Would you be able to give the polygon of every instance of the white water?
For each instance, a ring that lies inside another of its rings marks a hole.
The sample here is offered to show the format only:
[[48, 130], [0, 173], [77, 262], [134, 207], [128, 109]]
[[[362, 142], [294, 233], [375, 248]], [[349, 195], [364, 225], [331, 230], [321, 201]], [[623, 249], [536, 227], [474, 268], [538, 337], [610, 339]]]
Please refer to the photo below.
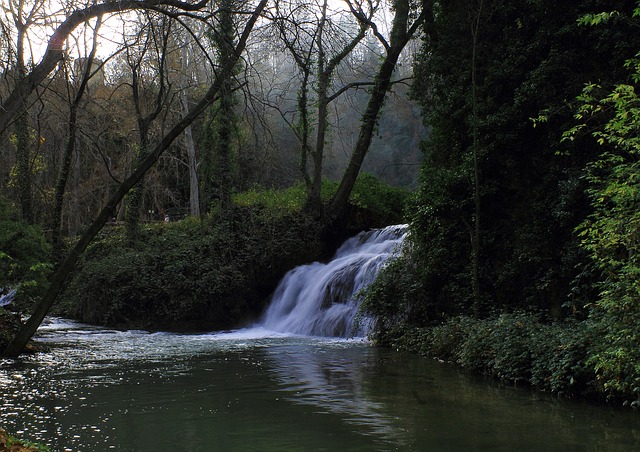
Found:
[[336, 336], [340, 337], [363, 336], [367, 332], [365, 322], [355, 322], [359, 304], [356, 294], [363, 288], [372, 282], [378, 272], [389, 258], [398, 252], [408, 230], [407, 225], [397, 225], [361, 233], [348, 240], [340, 247], [331, 261], [325, 264], [317, 262], [297, 267], [286, 274], [275, 291], [271, 301], [259, 324], [263, 328], [274, 331], [311, 336]]
[[3, 295], [3, 292], [7, 289], [4, 289], [0, 288], [0, 307], [5, 306], [6, 306], [12, 303], [14, 298], [16, 294], [16, 290], [14, 289], [9, 289], [7, 293]]

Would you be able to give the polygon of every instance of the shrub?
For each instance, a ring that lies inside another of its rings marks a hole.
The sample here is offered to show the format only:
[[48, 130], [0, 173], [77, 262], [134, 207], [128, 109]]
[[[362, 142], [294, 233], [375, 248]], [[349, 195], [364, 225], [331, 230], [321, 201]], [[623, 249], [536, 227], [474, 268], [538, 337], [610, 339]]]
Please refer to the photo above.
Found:
[[[405, 204], [410, 193], [405, 189], [393, 187], [381, 181], [374, 176], [366, 173], [360, 173], [349, 199], [349, 204], [356, 212], [351, 221], [356, 227], [379, 227], [397, 223], [402, 216]], [[237, 205], [245, 207], [262, 207], [275, 214], [290, 214], [300, 212], [304, 206], [306, 199], [306, 190], [304, 182], [300, 182], [286, 189], [272, 189], [255, 187], [242, 193], [235, 194], [233, 200]], [[338, 188], [338, 182], [322, 179], [321, 197], [324, 202], [329, 201]]]
[[46, 286], [48, 276], [51, 270], [50, 257], [50, 246], [45, 239], [41, 228], [35, 225], [30, 225], [20, 219], [18, 213], [4, 200], [0, 198], [0, 294], [12, 288], [16, 290], [15, 305], [22, 309], [26, 309], [31, 305], [33, 298], [40, 294]]
[[113, 229], [110, 234], [90, 246], [63, 298], [63, 304], [58, 308], [68, 315], [87, 322], [101, 324], [183, 329], [206, 328], [227, 328], [235, 326], [245, 318], [256, 315], [284, 272], [304, 260], [312, 260], [319, 252], [318, 235], [309, 219], [300, 214], [281, 213], [275, 214], [271, 209], [236, 207], [222, 215], [214, 215], [202, 221], [189, 219], [177, 222], [146, 225], [141, 232], [141, 241], [131, 248], [124, 246], [123, 230]]
[[516, 312], [487, 319], [479, 320], [464, 316], [453, 317], [439, 325], [427, 328], [396, 327], [393, 331], [391, 345], [397, 348], [411, 351], [455, 363], [469, 370], [496, 377], [502, 381], [517, 384], [530, 384], [539, 389], [567, 395], [593, 393], [595, 376], [593, 369], [586, 362], [596, 334], [592, 323], [571, 321], [547, 323], [542, 322], [532, 313]]

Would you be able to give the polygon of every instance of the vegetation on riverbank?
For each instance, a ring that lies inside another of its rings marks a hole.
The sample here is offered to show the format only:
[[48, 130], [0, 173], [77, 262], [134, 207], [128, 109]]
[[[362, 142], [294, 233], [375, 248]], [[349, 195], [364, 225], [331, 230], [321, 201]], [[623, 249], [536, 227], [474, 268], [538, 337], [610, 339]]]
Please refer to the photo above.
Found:
[[[180, 330], [232, 328], [255, 318], [262, 311], [269, 296], [286, 271], [300, 264], [329, 257], [345, 238], [363, 229], [400, 221], [407, 192], [384, 184], [369, 175], [362, 175], [356, 185], [344, 230], [323, 231], [323, 223], [303, 212], [305, 196], [304, 186], [299, 185], [283, 190], [254, 189], [234, 196], [234, 205], [223, 211], [217, 210], [202, 220], [189, 219], [166, 223], [162, 222], [150, 223], [141, 228], [138, 242], [129, 246], [124, 228], [118, 226], [108, 227], [86, 253], [55, 311], [72, 318], [95, 324]], [[328, 198], [337, 185], [326, 181], [323, 191]]]
[[637, 344], [640, 337], [640, 261], [638, 256], [640, 181], [639, 111], [640, 39], [635, 31], [640, 23], [640, 7], [605, 1], [597, 7], [585, 0], [557, 7], [548, 1], [520, 2], [490, 1], [444, 3], [436, 22], [438, 41], [427, 40], [417, 66], [418, 77], [414, 92], [433, 131], [426, 145], [421, 184], [411, 209], [411, 233], [405, 256], [388, 267], [364, 297], [364, 309], [377, 318], [374, 336], [379, 343], [416, 351], [509, 381], [565, 394], [587, 394], [640, 407], [640, 357]]
[[35, 298], [40, 295], [45, 287], [51, 268], [50, 246], [45, 239], [42, 229], [36, 225], [31, 225], [20, 218], [16, 209], [12, 208], [6, 200], [0, 198], [0, 297], [4, 296], [5, 307], [0, 306], [0, 350], [4, 348], [16, 332], [20, 325], [16, 312], [25, 311], [32, 305]]
[[0, 427], [0, 451], [15, 452], [48, 452], [50, 449], [46, 446], [38, 443], [34, 443], [29, 441], [21, 440], [12, 435], [9, 434]]

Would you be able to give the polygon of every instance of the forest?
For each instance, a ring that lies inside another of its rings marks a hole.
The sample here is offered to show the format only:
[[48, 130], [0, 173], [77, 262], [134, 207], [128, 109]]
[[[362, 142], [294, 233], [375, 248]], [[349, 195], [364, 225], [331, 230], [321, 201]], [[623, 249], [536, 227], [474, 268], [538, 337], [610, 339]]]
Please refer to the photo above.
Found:
[[636, 2], [581, 0], [561, 5], [547, 0], [345, 1], [143, 0], [10, 0], [2, 4], [0, 56], [0, 306], [0, 348], [7, 357], [20, 355], [47, 314], [55, 313], [95, 324], [185, 331], [238, 326], [259, 313], [278, 280], [295, 265], [329, 257], [343, 239], [359, 231], [401, 222], [410, 223], [408, 245], [361, 296], [363, 313], [374, 317], [373, 342], [455, 363], [474, 372], [568, 396], [585, 395], [640, 407], [640, 265], [638, 254], [640, 182], [638, 168], [640, 117], [636, 89], [640, 79], [640, 5]]

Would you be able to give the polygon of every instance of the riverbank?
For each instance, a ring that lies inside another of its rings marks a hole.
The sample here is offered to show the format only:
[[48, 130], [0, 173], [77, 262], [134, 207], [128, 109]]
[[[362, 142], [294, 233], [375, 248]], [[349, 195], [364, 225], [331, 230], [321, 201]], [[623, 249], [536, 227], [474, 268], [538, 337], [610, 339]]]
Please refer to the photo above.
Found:
[[[377, 337], [377, 342], [399, 350], [415, 353], [442, 361], [452, 363], [472, 373], [490, 376], [504, 383], [516, 386], [529, 386], [537, 390], [554, 394], [559, 397], [596, 399], [602, 401], [604, 397], [593, 366], [589, 364], [589, 358], [600, 334], [598, 326], [592, 322], [580, 322], [568, 320], [563, 322], [544, 322], [532, 312], [506, 313], [484, 319], [476, 319], [466, 316], [453, 317], [436, 326], [420, 327], [398, 326]], [[627, 401], [632, 407], [637, 408], [638, 402]]]
[[[142, 227], [139, 239], [133, 246], [127, 243], [124, 228], [116, 226], [106, 229], [87, 250], [55, 310], [56, 314], [91, 324], [170, 331], [206, 331], [232, 329], [251, 323], [263, 310], [270, 295], [286, 272], [299, 265], [329, 258], [346, 238], [362, 230], [401, 221], [404, 200], [408, 192], [387, 186], [370, 176], [365, 175], [360, 178], [352, 196], [347, 218], [328, 229], [324, 221], [306, 213], [304, 209], [305, 192], [302, 184], [286, 190], [252, 190], [235, 196], [234, 205], [224, 211], [216, 211], [201, 219], [188, 218], [177, 222], [147, 224]], [[334, 185], [327, 183], [327, 198]]]
[[8, 433], [0, 427], [0, 451], [17, 452], [47, 452], [51, 449], [44, 445], [21, 440]]
[[450, 306], [432, 303], [424, 297], [422, 282], [414, 273], [421, 271], [408, 252], [385, 268], [363, 295], [362, 311], [375, 318], [374, 328], [371, 334], [374, 343], [452, 363], [472, 373], [490, 376], [510, 385], [526, 386], [561, 397], [590, 399], [615, 405], [640, 408], [640, 392], [633, 358], [621, 353], [617, 358], [618, 367], [603, 364], [603, 357], [610, 357], [613, 342], [612, 333], [623, 334], [595, 312], [590, 315], [568, 315], [558, 319], [541, 310], [507, 309], [498, 307], [482, 316], [471, 315], [472, 309], [453, 310]]

